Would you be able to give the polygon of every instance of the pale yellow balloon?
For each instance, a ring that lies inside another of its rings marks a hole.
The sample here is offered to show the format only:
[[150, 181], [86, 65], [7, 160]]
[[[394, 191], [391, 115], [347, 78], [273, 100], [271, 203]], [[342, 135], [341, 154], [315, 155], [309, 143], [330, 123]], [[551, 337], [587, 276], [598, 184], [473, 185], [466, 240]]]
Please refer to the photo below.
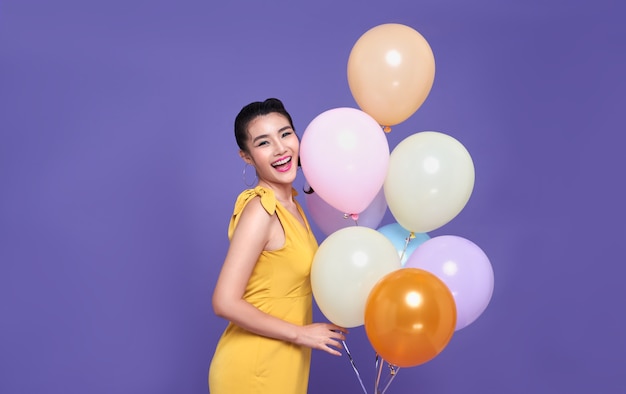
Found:
[[371, 228], [360, 226], [352, 226], [340, 229], [329, 235], [320, 245], [314, 257], [311, 270], [311, 281], [312, 291], [316, 302], [324, 316], [333, 323], [343, 327], [349, 328], [363, 325], [366, 301], [370, 291], [379, 279], [391, 272], [401, 268], [400, 258], [394, 245], [385, 235]]
[[475, 170], [472, 158], [466, 148], [456, 139], [446, 134], [433, 131], [427, 131], [414, 134], [404, 139], [395, 147], [390, 155], [389, 166], [384, 185], [384, 192], [390, 212], [401, 226], [413, 232], [430, 232], [445, 225], [460, 213], [467, 203], [472, 193], [475, 179]]
[[402, 122], [414, 114], [426, 99], [433, 85], [435, 72], [435, 61], [431, 47], [423, 36], [413, 28], [400, 24], [390, 23], [376, 26], [365, 33], [357, 40], [350, 53], [348, 61], [347, 72], [349, 87], [354, 98], [362, 111], [370, 115], [382, 126], [392, 126]]

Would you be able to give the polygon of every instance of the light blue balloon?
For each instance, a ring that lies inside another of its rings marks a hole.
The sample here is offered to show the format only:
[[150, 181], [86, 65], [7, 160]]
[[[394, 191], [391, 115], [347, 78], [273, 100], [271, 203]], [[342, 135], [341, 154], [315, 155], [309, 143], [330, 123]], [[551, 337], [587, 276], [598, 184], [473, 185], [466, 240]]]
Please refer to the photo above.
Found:
[[404, 228], [399, 223], [395, 223], [388, 224], [376, 229], [381, 233], [387, 237], [392, 243], [396, 249], [401, 260], [401, 264], [403, 268], [407, 260], [416, 248], [426, 241], [430, 239], [430, 236], [426, 233], [414, 233], [414, 238], [410, 238], [407, 244], [407, 240], [412, 232]]

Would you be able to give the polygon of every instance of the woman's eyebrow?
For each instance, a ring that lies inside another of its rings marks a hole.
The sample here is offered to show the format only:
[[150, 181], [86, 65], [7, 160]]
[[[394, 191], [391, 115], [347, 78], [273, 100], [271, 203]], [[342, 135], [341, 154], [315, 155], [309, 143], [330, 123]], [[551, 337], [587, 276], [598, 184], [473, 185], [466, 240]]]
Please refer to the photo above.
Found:
[[[288, 130], [293, 128], [289, 125], [287, 125], [277, 130], [277, 133], [284, 132], [282, 131]], [[268, 138], [268, 134], [264, 134], [258, 136], [253, 139], [253, 143], [260, 139]]]
[[260, 135], [254, 138], [252, 142], [254, 143], [255, 142], [260, 139], [264, 139], [269, 137], [268, 136], [267, 134], [262, 134], [264, 135]]

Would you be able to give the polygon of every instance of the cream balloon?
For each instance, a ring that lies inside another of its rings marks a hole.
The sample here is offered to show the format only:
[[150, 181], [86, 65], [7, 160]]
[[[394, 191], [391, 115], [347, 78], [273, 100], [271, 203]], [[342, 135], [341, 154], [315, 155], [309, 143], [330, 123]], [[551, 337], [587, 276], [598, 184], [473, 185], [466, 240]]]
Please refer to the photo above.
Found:
[[311, 272], [311, 279], [312, 291], [320, 311], [333, 323], [346, 328], [361, 326], [364, 322], [365, 304], [371, 290], [380, 278], [391, 272], [401, 268], [400, 259], [394, 246], [384, 235], [371, 228], [359, 226], [341, 228], [328, 236], [320, 245], [314, 257]]
[[411, 116], [423, 104], [433, 86], [435, 71], [435, 61], [431, 47], [423, 36], [411, 27], [395, 23], [389, 23], [376, 26], [365, 32], [355, 43], [350, 53], [347, 66], [348, 84], [354, 99], [362, 110], [370, 115], [382, 126], [391, 126], [402, 122]]
[[429, 232], [443, 226], [459, 214], [468, 202], [474, 186], [475, 172], [473, 161], [468, 151], [458, 140], [446, 134], [433, 131], [426, 131], [414, 134], [404, 139], [395, 147], [390, 155], [388, 171], [384, 184], [384, 191], [390, 212], [401, 226], [413, 232]]

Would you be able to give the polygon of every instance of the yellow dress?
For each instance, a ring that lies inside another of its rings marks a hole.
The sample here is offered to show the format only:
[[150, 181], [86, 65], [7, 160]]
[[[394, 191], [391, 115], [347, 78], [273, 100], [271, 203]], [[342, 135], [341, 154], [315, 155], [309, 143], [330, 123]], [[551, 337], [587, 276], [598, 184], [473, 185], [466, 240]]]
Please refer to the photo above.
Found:
[[[253, 197], [260, 196], [263, 207], [271, 215], [276, 214], [284, 229], [286, 241], [283, 247], [273, 251], [263, 251], [254, 267], [243, 298], [264, 312], [298, 325], [306, 325], [312, 323], [312, 292], [310, 282], [311, 264], [318, 244], [300, 205], [296, 203], [298, 209], [305, 221], [306, 227], [277, 201], [272, 190], [258, 186], [241, 193], [237, 199], [229, 227], [230, 239], [245, 206]], [[311, 349], [251, 333], [230, 322], [218, 342], [209, 371], [209, 393], [214, 394], [282, 394], [302, 394], [307, 392], [311, 353]], [[293, 190], [294, 197], [297, 192]]]

